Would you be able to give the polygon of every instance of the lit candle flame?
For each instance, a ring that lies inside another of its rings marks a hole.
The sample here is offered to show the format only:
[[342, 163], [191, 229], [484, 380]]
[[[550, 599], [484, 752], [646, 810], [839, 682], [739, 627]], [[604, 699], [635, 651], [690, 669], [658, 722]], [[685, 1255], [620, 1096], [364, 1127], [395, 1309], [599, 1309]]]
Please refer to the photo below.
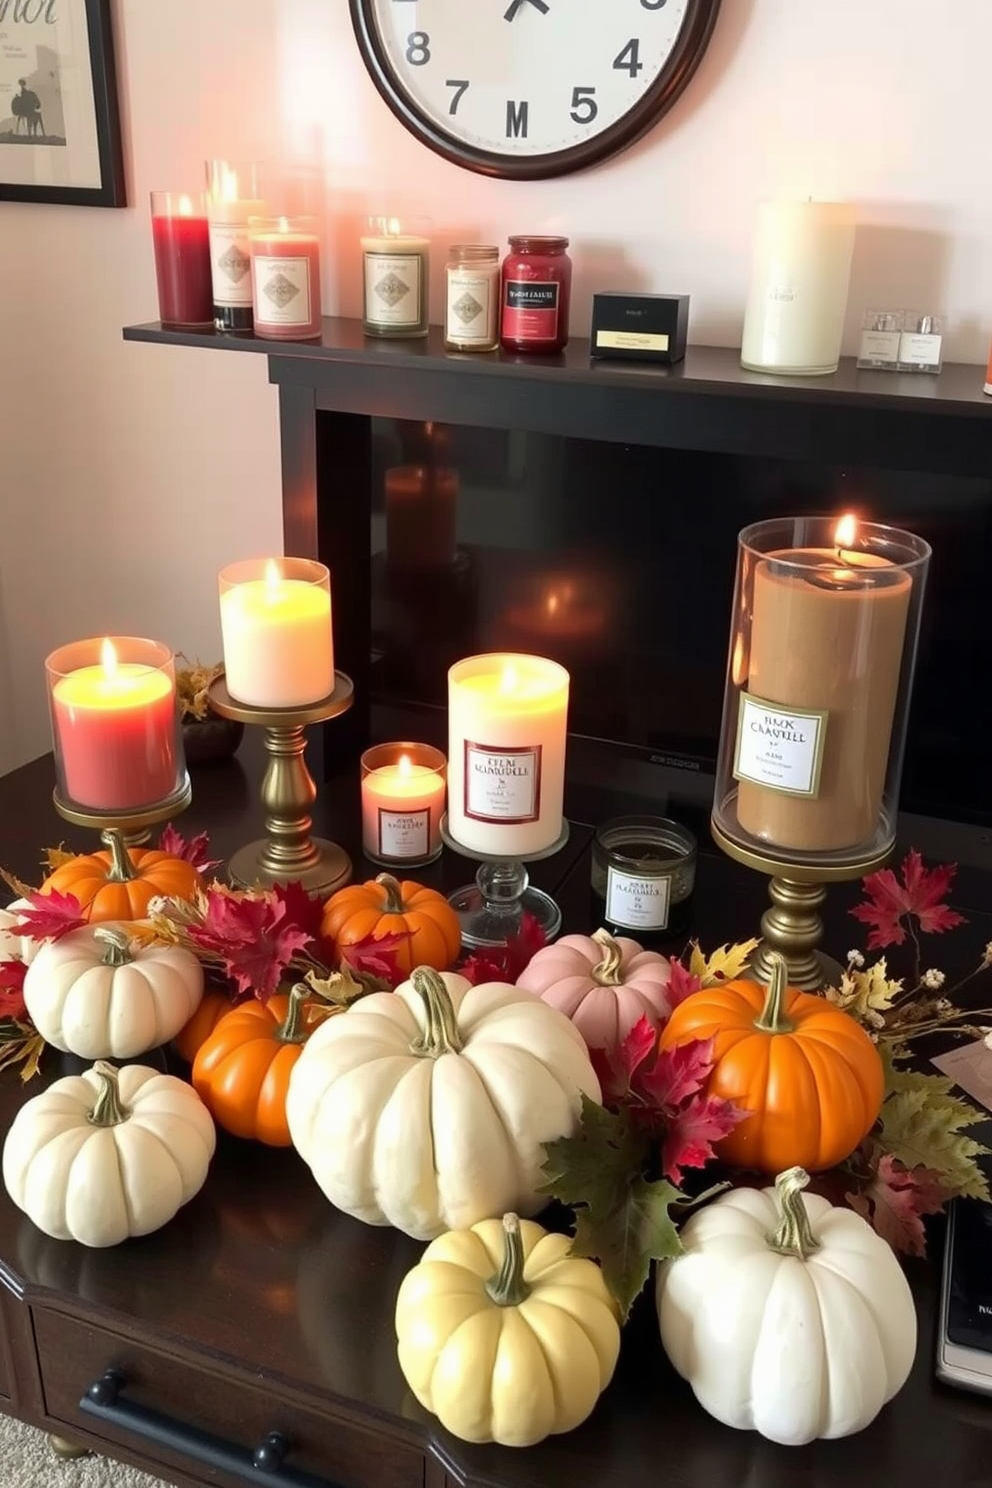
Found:
[[387, 228], [387, 235], [394, 236], [398, 236], [401, 232], [401, 225], [399, 219], [393, 217], [388, 219]]
[[742, 632], [738, 631], [735, 638], [732, 655], [731, 672], [733, 682], [735, 686], [742, 687], [747, 679], [747, 660], [744, 636]]
[[285, 234], [289, 232], [289, 224], [288, 219], [283, 215], [279, 220], [279, 231], [281, 234]]
[[101, 649], [101, 663], [105, 678], [109, 681], [115, 680], [118, 672], [118, 659], [116, 650], [110, 638], [104, 638]]
[[234, 202], [238, 200], [239, 186], [237, 172], [223, 164], [220, 185], [220, 199], [225, 202]]
[[838, 551], [845, 548], [853, 548], [857, 533], [857, 524], [856, 517], [851, 513], [847, 513], [838, 521], [834, 535], [834, 544]]
[[546, 604], [546, 612], [549, 618], [554, 616], [557, 612], [559, 607], [559, 597], [557, 592], [553, 591], [547, 595]]
[[193, 204], [191, 198], [186, 195], [181, 195], [179, 202], [179, 215], [188, 217], [193, 215]]
[[512, 694], [516, 689], [518, 685], [518, 675], [516, 667], [511, 662], [507, 662], [504, 666], [499, 685], [499, 690], [502, 694], [507, 695]]
[[280, 596], [282, 576], [275, 560], [271, 559], [266, 563], [265, 576], [266, 593], [269, 602], [275, 602]]
[[398, 774], [402, 777], [406, 778], [412, 776], [412, 763], [409, 756], [405, 755], [400, 755], [397, 765]]

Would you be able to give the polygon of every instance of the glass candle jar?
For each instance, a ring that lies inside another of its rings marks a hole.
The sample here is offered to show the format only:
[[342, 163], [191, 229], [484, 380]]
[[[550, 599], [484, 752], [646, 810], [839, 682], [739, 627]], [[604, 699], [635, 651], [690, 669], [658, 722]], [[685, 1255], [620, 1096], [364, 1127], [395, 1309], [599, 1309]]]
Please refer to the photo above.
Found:
[[209, 327], [213, 321], [213, 304], [209, 234], [205, 194], [152, 191], [151, 196], [152, 230], [160, 319], [164, 325], [184, 327]]
[[498, 247], [487, 245], [457, 245], [451, 248], [446, 268], [446, 292], [444, 334], [444, 345], [451, 350], [488, 352], [497, 349], [499, 342], [500, 273]]
[[225, 567], [219, 574], [220, 611], [226, 684], [232, 699], [263, 710], [307, 707], [331, 695], [335, 686], [330, 577], [328, 567], [315, 560], [291, 557], [239, 561]]
[[374, 214], [367, 219], [365, 231], [361, 237], [363, 302], [363, 330], [365, 334], [389, 338], [416, 338], [428, 335], [429, 311], [430, 219], [421, 217], [399, 217]]
[[438, 858], [442, 852], [441, 819], [444, 811], [446, 788], [446, 761], [443, 752], [425, 744], [398, 742], [372, 746], [361, 757], [361, 787], [364, 855], [373, 862], [406, 868], [427, 864]]
[[303, 216], [291, 217], [270, 218], [251, 217], [249, 226], [252, 273], [254, 328], [256, 336], [265, 339], [315, 339], [320, 337], [322, 328], [320, 268], [320, 242], [316, 218]]
[[569, 238], [544, 236], [511, 236], [508, 241], [510, 250], [503, 261], [501, 281], [501, 345], [508, 351], [522, 353], [558, 353], [567, 345], [572, 265], [567, 252]]
[[261, 169], [257, 162], [211, 159], [206, 162], [207, 201], [213, 294], [214, 325], [219, 331], [250, 332], [253, 327], [251, 258], [249, 221], [251, 217], [266, 215], [266, 203], [261, 183]]
[[592, 853], [592, 890], [598, 917], [611, 931], [628, 933], [638, 940], [673, 938], [684, 933], [689, 925], [697, 859], [697, 843], [694, 834], [676, 821], [652, 816], [629, 816], [611, 819], [596, 830]]
[[186, 776], [172, 651], [162, 643], [135, 637], [91, 638], [62, 646], [48, 656], [46, 663], [58, 793], [66, 803], [88, 811], [126, 814], [166, 801], [181, 789]]

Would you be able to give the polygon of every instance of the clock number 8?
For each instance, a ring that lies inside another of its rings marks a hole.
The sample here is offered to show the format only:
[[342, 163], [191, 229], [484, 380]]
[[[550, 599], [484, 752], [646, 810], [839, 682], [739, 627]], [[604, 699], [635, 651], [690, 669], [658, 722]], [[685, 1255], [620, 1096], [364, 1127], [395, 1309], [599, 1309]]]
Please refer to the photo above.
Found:
[[421, 66], [430, 61], [430, 39], [429, 34], [423, 31], [415, 31], [408, 36], [407, 40], [406, 61], [412, 66]]

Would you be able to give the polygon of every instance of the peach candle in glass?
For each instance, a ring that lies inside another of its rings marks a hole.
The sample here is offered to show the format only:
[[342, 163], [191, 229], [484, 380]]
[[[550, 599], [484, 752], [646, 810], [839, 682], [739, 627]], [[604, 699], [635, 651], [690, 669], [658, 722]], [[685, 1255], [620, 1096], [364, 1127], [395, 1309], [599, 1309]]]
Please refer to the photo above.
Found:
[[123, 813], [143, 809], [167, 799], [181, 789], [186, 776], [176, 695], [174, 655], [163, 643], [134, 637], [90, 638], [63, 646], [50, 654], [46, 661], [58, 793], [66, 804], [94, 812]]
[[262, 709], [289, 709], [309, 706], [331, 695], [335, 685], [330, 580], [328, 567], [312, 559], [287, 558], [250, 560], [227, 565], [219, 575], [222, 636], [227, 689], [234, 700]]
[[276, 218], [254, 217], [250, 220], [254, 331], [258, 337], [270, 339], [315, 339], [320, 337], [322, 328], [320, 265], [320, 244], [316, 217], [283, 217]]
[[434, 862], [442, 852], [441, 819], [444, 811], [446, 762], [442, 752], [428, 745], [406, 742], [397, 742], [373, 746], [364, 752], [361, 758], [363, 847], [364, 855], [374, 862], [391, 866], [412, 867]]

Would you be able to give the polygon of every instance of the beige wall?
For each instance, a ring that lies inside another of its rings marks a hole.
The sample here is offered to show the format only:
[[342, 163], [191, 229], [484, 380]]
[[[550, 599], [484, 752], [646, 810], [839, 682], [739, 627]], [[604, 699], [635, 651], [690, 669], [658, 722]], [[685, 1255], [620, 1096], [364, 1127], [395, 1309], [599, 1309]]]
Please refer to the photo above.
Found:
[[949, 316], [948, 355], [983, 362], [992, 325], [992, 201], [986, 166], [988, 60], [992, 55], [992, 4], [987, 0], [830, 0], [726, 0], [713, 43], [695, 82], [661, 127], [626, 155], [582, 177], [532, 184], [490, 182], [447, 165], [408, 137], [377, 97], [357, 55], [345, 0], [116, 0], [118, 48], [133, 207], [121, 212], [0, 203], [0, 769], [48, 748], [42, 662], [52, 645], [83, 635], [117, 630], [151, 634], [204, 658], [216, 656], [215, 571], [225, 560], [281, 546], [276, 405], [262, 358], [123, 344], [119, 327], [155, 315], [146, 193], [199, 182], [205, 153], [299, 156], [320, 164], [328, 208], [327, 309], [353, 315], [358, 307], [356, 224], [363, 209], [413, 204], [432, 213], [441, 245], [464, 235], [499, 241], [510, 231], [559, 229], [571, 234], [577, 276], [576, 329], [583, 330], [592, 289], [626, 284], [693, 294], [692, 340], [739, 344], [753, 207], [765, 195], [806, 194], [855, 200], [862, 218], [849, 311], [847, 348], [866, 304], [935, 306]]

